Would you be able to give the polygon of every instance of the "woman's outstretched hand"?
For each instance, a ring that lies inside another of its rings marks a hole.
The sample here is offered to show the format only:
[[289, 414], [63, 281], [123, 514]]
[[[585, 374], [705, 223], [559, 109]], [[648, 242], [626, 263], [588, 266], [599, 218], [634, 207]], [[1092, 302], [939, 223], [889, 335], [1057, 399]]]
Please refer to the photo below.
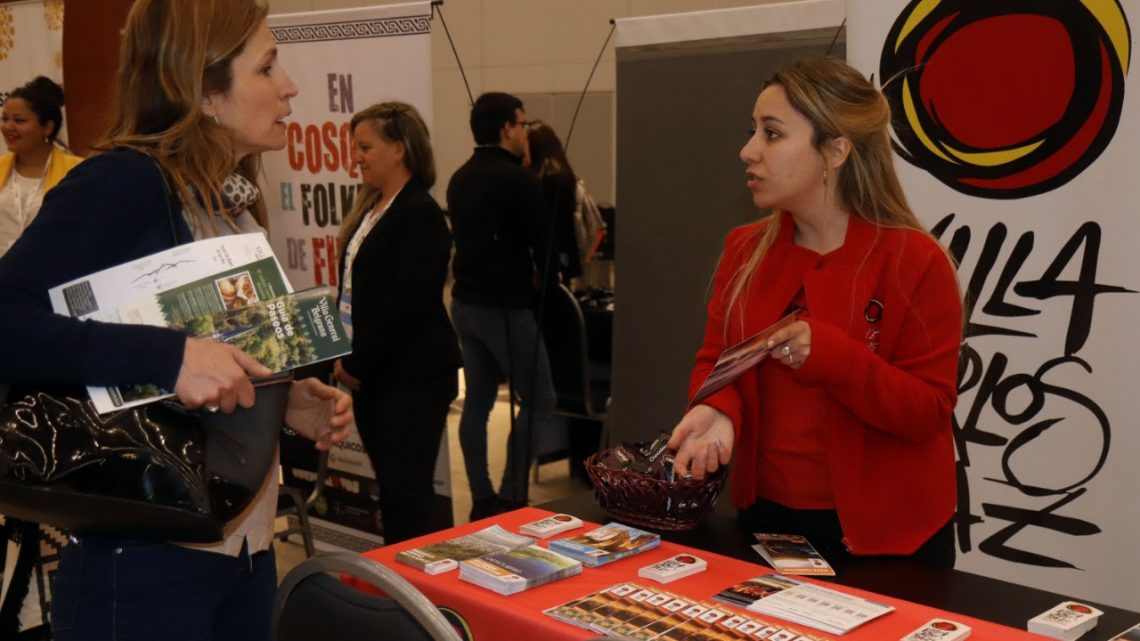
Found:
[[323, 451], [328, 450], [348, 437], [347, 427], [354, 421], [351, 397], [338, 389], [323, 383], [315, 378], [305, 378], [292, 383], [288, 395], [285, 418], [286, 425], [300, 434], [314, 441], [317, 449]]
[[688, 412], [673, 430], [668, 446], [677, 450], [674, 460], [674, 470], [678, 477], [701, 479], [714, 472], [722, 465], [727, 465], [731, 459], [734, 440], [734, 425], [729, 417], [711, 406], [699, 404]]

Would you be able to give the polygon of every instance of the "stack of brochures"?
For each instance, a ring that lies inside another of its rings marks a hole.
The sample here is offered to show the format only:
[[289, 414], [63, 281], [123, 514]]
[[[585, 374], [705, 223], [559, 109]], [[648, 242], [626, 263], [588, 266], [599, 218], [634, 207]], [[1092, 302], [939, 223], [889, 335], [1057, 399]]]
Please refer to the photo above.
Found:
[[612, 522], [603, 526], [570, 538], [550, 541], [549, 548], [579, 561], [590, 567], [597, 567], [659, 546], [661, 542], [660, 535], [640, 530], [616, 522]]
[[460, 561], [521, 548], [535, 543], [535, 539], [511, 533], [496, 525], [465, 536], [403, 551], [396, 554], [396, 560], [420, 569], [429, 574], [437, 574], [457, 568]]
[[583, 571], [581, 562], [535, 545], [530, 546], [460, 562], [459, 578], [504, 595], [509, 595], [579, 574]]
[[835, 572], [827, 562], [802, 535], [756, 533], [757, 544], [751, 547], [769, 564], [778, 571], [785, 574], [834, 576]]

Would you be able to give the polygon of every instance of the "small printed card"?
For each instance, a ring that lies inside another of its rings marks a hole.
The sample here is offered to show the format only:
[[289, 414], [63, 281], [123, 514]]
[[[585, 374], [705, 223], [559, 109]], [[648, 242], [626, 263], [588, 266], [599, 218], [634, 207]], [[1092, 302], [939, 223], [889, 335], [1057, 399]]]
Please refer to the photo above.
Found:
[[707, 561], [690, 554], [680, 554], [654, 564], [643, 567], [639, 570], [639, 576], [657, 581], [663, 584], [702, 572], [707, 569]]
[[520, 533], [542, 539], [582, 527], [584, 523], [576, 517], [565, 514], [557, 514], [550, 517], [526, 524], [520, 527]]
[[1028, 621], [1028, 631], [1034, 633], [1068, 641], [1078, 638], [1088, 630], [1096, 626], [1097, 620], [1103, 613], [1097, 609], [1087, 605], [1071, 601], [1066, 601]]
[[905, 636], [900, 641], [962, 641], [970, 636], [972, 629], [964, 624], [944, 619], [933, 619]]
[[752, 547], [766, 562], [779, 572], [785, 574], [835, 576], [834, 570], [805, 537], [798, 535], [782, 534], [754, 533], [758, 543]]

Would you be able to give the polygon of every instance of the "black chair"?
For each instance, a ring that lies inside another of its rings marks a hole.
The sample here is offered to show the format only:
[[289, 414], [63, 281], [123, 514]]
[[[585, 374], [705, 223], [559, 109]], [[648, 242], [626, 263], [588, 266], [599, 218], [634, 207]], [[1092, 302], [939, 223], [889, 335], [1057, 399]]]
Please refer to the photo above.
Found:
[[548, 290], [542, 320], [542, 332], [550, 361], [553, 383], [557, 397], [554, 413], [572, 419], [591, 421], [601, 424], [604, 435], [605, 420], [610, 400], [610, 380], [596, 378], [592, 375], [586, 321], [578, 301], [574, 294], [563, 284]]
[[[274, 606], [272, 640], [277, 641], [312, 641], [316, 639], [335, 639], [339, 641], [370, 641], [381, 638], [392, 641], [461, 641], [460, 636], [434, 605], [418, 590], [395, 572], [376, 562], [354, 553], [335, 553], [317, 556], [300, 564], [287, 574], [278, 589]], [[371, 583], [385, 593], [386, 597], [367, 594], [327, 574], [346, 575]]]
[[312, 558], [315, 553], [315, 548], [309, 516], [310, 509], [321, 499], [328, 474], [328, 451], [321, 451], [317, 459], [317, 473], [313, 489], [306, 498], [298, 488], [285, 485], [280, 485], [278, 502], [277, 517], [297, 516], [297, 524], [275, 534], [282, 542], [286, 541], [291, 534], [301, 534], [307, 558]]

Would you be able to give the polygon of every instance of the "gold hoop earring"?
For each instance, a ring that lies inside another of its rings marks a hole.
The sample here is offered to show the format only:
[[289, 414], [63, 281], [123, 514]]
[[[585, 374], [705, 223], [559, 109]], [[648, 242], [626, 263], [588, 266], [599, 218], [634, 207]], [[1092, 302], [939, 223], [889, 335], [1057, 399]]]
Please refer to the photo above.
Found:
[[215, 124], [220, 126], [220, 120], [219, 116], [215, 113], [211, 117], [213, 121]]

